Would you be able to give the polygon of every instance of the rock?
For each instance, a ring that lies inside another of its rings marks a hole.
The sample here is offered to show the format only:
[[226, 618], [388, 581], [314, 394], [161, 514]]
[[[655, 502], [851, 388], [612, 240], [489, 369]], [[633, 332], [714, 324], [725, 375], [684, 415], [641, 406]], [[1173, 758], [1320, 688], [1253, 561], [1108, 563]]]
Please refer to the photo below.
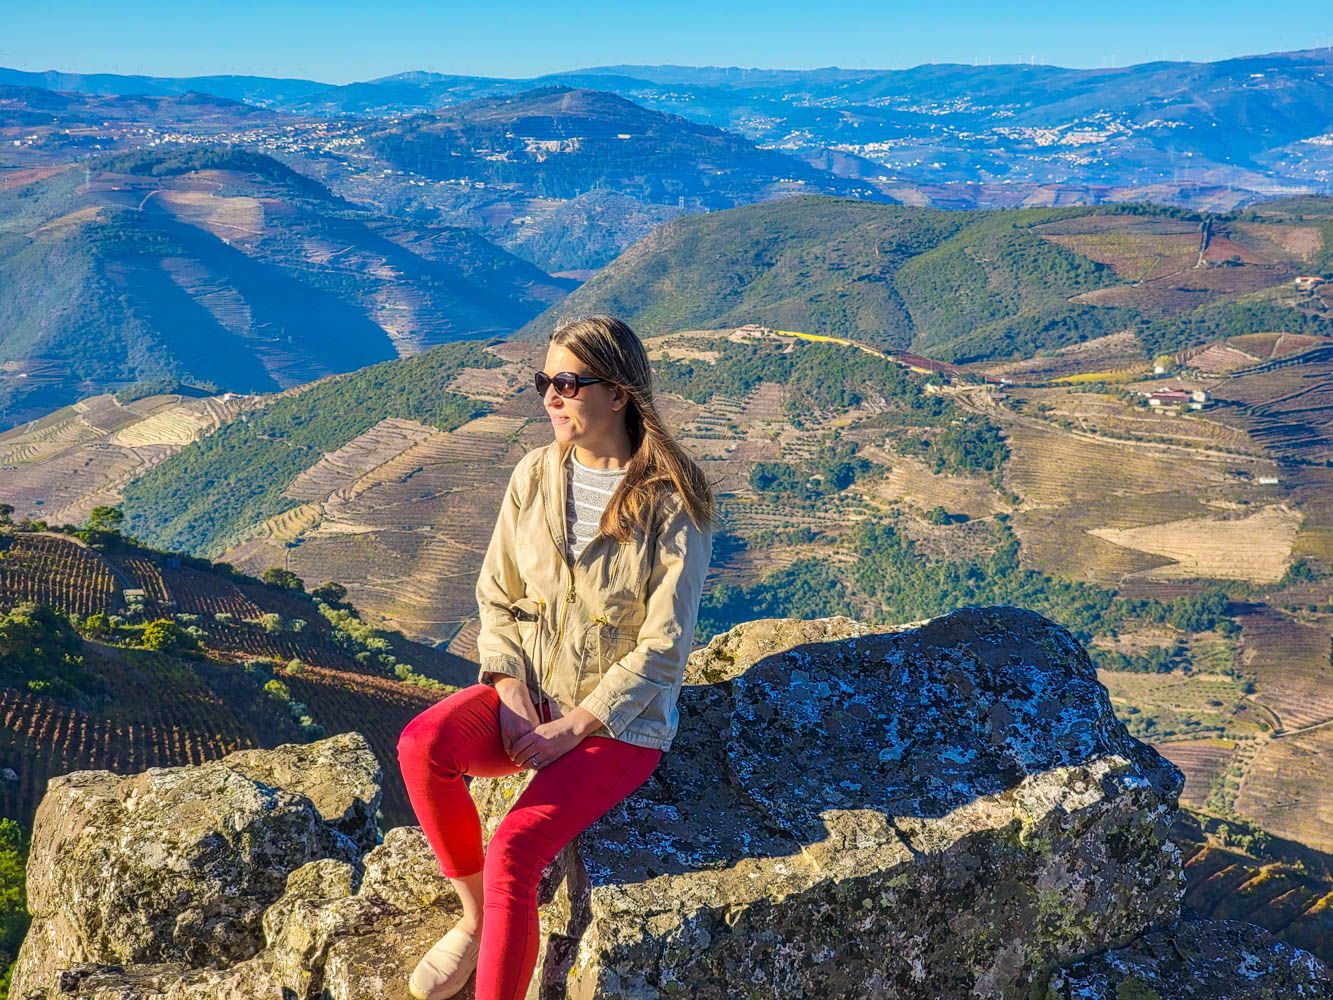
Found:
[[[378, 762], [362, 735], [352, 732], [321, 741], [328, 746], [287, 745], [268, 751], [243, 751], [203, 765], [150, 769], [135, 776], [119, 776], [107, 771], [79, 771], [51, 779], [36, 814], [27, 872], [28, 904], [34, 920], [18, 956], [11, 996], [44, 989], [55, 971], [76, 964], [180, 964], [191, 969], [247, 960], [263, 947], [261, 918], [265, 909], [284, 893], [290, 872], [321, 857], [358, 864], [362, 843], [375, 840], [374, 815], [380, 799]], [[331, 816], [328, 822], [305, 792], [318, 793]], [[340, 797], [330, 790], [339, 784], [350, 791]], [[355, 806], [349, 798], [359, 793], [368, 797]]]
[[328, 826], [351, 838], [361, 854], [369, 851], [379, 842], [380, 836], [376, 814], [380, 808], [382, 775], [377, 761], [364, 738], [353, 733], [304, 744], [287, 744], [280, 755], [268, 750], [253, 749], [237, 751], [226, 757], [228, 765], [258, 783], [283, 789], [307, 797]]
[[[719, 636], [692, 657], [677, 739], [650, 780], [578, 838], [588, 877], [543, 912], [543, 945], [578, 947], [543, 947], [537, 980], [568, 985], [568, 997], [1005, 997], [1022, 995], [1059, 963], [1124, 942], [1176, 918], [1183, 889], [1180, 853], [1165, 836], [1183, 779], [1176, 767], [1125, 732], [1085, 653], [1066, 630], [1031, 612], [1011, 608], [965, 609], [921, 623], [884, 630], [843, 618], [750, 622]], [[494, 830], [532, 773], [472, 782], [488, 832]]]
[[[887, 630], [844, 619], [752, 621], [716, 638], [691, 658], [677, 740], [649, 781], [562, 850], [539, 883], [541, 945], [532, 998], [1007, 998], [1125, 997], [1127, 977], [1187, 975], [1165, 958], [1164, 942], [1214, 941], [1214, 956], [1248, 926], [1177, 925], [1182, 882], [1180, 853], [1166, 835], [1182, 782], [1179, 771], [1120, 726], [1085, 654], [1066, 631], [1035, 614], [1011, 608], [968, 609]], [[459, 902], [418, 826], [395, 828], [363, 856], [349, 847], [378, 797], [378, 777], [355, 746], [247, 751], [243, 767], [206, 765], [119, 779], [98, 771], [57, 778], [38, 812], [28, 894], [43, 906], [21, 953], [14, 1000], [241, 997], [322, 1000], [407, 997], [406, 979], [419, 958], [460, 916]], [[236, 897], [214, 926], [193, 917], [169, 934], [161, 925], [163, 885], [174, 886], [190, 835], [207, 840], [210, 814], [217, 829], [250, 831], [250, 844], [288, 845], [285, 867], [268, 852], [217, 851], [214, 866], [183, 864], [186, 874], [205, 869], [210, 893], [229, 883]], [[488, 839], [533, 774], [471, 781]], [[1264, 983], [1318, 983], [1325, 970], [1306, 954], [1264, 946]], [[1219, 996], [1240, 996], [1254, 966], [1201, 961], [1188, 974], [1215, 969]], [[132, 930], [157, 944], [105, 957]], [[75, 929], [100, 957], [61, 944]], [[142, 860], [131, 866], [110, 846], [124, 839]], [[167, 785], [181, 811], [177, 827], [166, 821]], [[59, 920], [55, 901], [70, 901], [79, 922]], [[83, 862], [61, 865], [51, 854], [58, 849]], [[97, 916], [125, 930], [107, 934]], [[471, 982], [456, 997], [472, 1000]]]
[[288, 1000], [267, 962], [261, 957], [255, 957], [223, 969], [195, 968], [179, 963], [152, 963], [128, 966], [108, 966], [80, 963], [56, 974], [52, 989], [38, 994], [18, 994], [11, 991], [11, 997], [37, 995], [54, 998], [77, 998], [81, 1000], [185, 1000]]
[[1286, 1000], [1290, 998], [1325, 1000], [1333, 997], [1333, 976], [1313, 955], [1277, 939], [1257, 925], [1236, 921], [1181, 920], [1173, 929], [1153, 931], [1124, 947], [1113, 949], [1073, 964], [1051, 976], [1046, 1000]]

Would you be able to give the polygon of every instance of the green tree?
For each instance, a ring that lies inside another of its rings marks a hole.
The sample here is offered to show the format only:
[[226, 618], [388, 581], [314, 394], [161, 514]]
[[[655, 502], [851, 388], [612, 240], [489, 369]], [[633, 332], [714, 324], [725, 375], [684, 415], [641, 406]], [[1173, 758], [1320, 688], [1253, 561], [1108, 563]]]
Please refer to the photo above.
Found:
[[90, 529], [108, 531], [116, 530], [125, 518], [122, 512], [117, 506], [94, 506], [85, 521], [85, 525]]
[[28, 848], [18, 823], [10, 818], [0, 818], [0, 969], [6, 970], [0, 980], [0, 997], [7, 996], [12, 969], [19, 947], [27, 933], [31, 919], [27, 909], [25, 886], [25, 871]]
[[316, 597], [328, 603], [336, 605], [342, 603], [348, 593], [345, 587], [333, 581], [329, 581], [316, 587], [310, 592], [312, 597]]
[[101, 692], [106, 690], [106, 683], [100, 676], [85, 669], [83, 658], [83, 640], [64, 614], [42, 604], [23, 602], [0, 615], [0, 684], [67, 699], [76, 698], [80, 692]]
[[167, 619], [157, 619], [145, 625], [142, 636], [142, 644], [148, 648], [160, 652], [188, 652], [198, 650], [201, 646], [200, 640], [174, 621]]
[[299, 591], [304, 592], [304, 585], [302, 580], [294, 573], [288, 570], [276, 567], [271, 567], [264, 571], [261, 578], [264, 583], [281, 589]]

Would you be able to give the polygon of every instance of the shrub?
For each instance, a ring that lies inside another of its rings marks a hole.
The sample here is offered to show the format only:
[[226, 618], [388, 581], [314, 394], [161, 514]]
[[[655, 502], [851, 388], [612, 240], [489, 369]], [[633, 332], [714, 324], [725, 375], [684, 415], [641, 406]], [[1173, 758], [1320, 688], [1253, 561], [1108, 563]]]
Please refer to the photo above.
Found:
[[142, 644], [149, 649], [161, 652], [191, 652], [200, 649], [202, 645], [198, 636], [185, 629], [170, 619], [157, 619], [145, 625], [141, 638]]
[[286, 590], [292, 590], [304, 592], [304, 585], [300, 578], [288, 570], [276, 567], [271, 567], [263, 572], [261, 579], [265, 584]]
[[345, 587], [333, 581], [329, 581], [316, 587], [310, 592], [312, 596], [331, 604], [338, 605], [345, 599], [347, 592]]

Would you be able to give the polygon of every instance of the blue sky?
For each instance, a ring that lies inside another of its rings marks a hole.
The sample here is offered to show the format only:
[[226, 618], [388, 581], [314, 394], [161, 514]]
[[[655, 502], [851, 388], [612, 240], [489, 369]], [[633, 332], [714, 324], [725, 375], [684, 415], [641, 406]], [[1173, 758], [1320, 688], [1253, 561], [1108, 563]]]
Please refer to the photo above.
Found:
[[1258, 17], [1253, 0], [1178, 0], [1001, 4], [958, 0], [949, 3], [855, 2], [705, 2], [682, 0], [660, 5], [594, 2], [427, 3], [392, 0], [357, 2], [165, 0], [34, 3], [0, 0], [0, 66], [23, 69], [181, 76], [225, 73], [303, 77], [341, 84], [413, 69], [486, 76], [525, 77], [588, 66], [632, 63], [791, 68], [902, 68], [929, 62], [1029, 62], [1086, 67], [1121, 65], [1164, 58], [1200, 60], [1333, 44], [1333, 22], [1323, 1], [1266, 0]]

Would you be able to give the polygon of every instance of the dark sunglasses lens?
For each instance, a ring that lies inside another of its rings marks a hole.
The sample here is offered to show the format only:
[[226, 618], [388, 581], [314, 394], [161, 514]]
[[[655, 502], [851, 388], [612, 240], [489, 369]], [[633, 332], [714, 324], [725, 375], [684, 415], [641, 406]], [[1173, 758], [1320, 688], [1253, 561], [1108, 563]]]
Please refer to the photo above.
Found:
[[542, 371], [537, 371], [534, 376], [534, 383], [539, 394], [544, 396], [548, 385], [554, 384], [558, 393], [562, 396], [567, 397], [573, 396], [579, 388], [576, 374], [562, 372], [553, 377], [548, 376]]

